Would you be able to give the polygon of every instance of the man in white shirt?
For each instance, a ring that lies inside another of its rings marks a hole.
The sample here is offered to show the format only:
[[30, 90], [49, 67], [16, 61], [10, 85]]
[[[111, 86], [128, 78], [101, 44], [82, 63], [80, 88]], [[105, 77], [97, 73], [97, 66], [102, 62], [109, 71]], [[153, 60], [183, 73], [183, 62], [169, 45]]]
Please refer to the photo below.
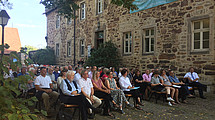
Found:
[[191, 72], [186, 73], [184, 77], [185, 79], [186, 77], [189, 81], [189, 85], [195, 87], [197, 87], [199, 91], [200, 98], [205, 99], [206, 99], [203, 95], [203, 89], [206, 88], [206, 85], [204, 85], [198, 82], [199, 78], [198, 74], [195, 72], [194, 73], [194, 68], [192, 67], [188, 70]]
[[[84, 96], [86, 96], [87, 99], [93, 106], [94, 107], [96, 108], [102, 103], [100, 99], [95, 96], [94, 97], [94, 92], [93, 85], [91, 81], [88, 77], [88, 71], [86, 70], [82, 70], [81, 74], [82, 78], [78, 80], [78, 83], [81, 88], [81, 91]], [[90, 113], [92, 112], [91, 110]]]
[[78, 68], [77, 66], [76, 71], [74, 78], [74, 80], [77, 84], [78, 82], [78, 80], [81, 79], [81, 74], [80, 76], [81, 70], [79, 66]]
[[40, 99], [42, 98], [46, 109], [49, 115], [50, 110], [50, 106], [54, 103], [55, 103], [59, 95], [56, 91], [52, 91], [53, 85], [51, 80], [50, 77], [49, 78], [46, 74], [46, 68], [44, 67], [42, 67], [41, 70], [40, 74], [42, 74], [36, 78], [35, 82], [35, 86], [36, 90], [38, 90], [37, 94], [36, 92], [36, 96], [39, 100]]

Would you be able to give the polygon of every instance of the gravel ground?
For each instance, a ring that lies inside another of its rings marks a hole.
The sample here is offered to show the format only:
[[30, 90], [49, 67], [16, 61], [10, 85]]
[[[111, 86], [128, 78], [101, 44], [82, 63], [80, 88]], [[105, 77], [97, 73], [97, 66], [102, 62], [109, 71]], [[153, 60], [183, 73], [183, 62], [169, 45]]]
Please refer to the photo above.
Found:
[[[144, 105], [142, 108], [145, 110], [138, 110], [134, 108], [124, 108], [124, 112], [127, 114], [120, 114], [120, 113], [116, 111], [112, 111], [112, 112], [115, 116], [115, 118], [107, 116], [103, 116], [97, 113], [94, 119], [95, 120], [108, 120], [113, 119], [132, 120], [140, 120], [144, 119], [155, 120], [201, 120], [214, 120], [215, 118], [215, 94], [211, 93], [205, 93], [206, 98], [208, 99], [202, 99], [197, 96], [196, 98], [189, 98], [187, 99], [188, 103], [187, 104], [183, 104], [183, 103], [172, 106], [173, 107], [168, 106], [167, 102], [163, 102], [162, 100], [158, 100], [158, 103], [156, 104], [154, 99], [153, 98], [149, 101], [143, 101]], [[57, 111], [54, 111], [53, 115], [54, 116], [50, 118], [42, 117], [41, 115], [41, 120], [55, 120]], [[76, 114], [74, 119], [78, 119]], [[132, 104], [132, 99], [130, 101]]]

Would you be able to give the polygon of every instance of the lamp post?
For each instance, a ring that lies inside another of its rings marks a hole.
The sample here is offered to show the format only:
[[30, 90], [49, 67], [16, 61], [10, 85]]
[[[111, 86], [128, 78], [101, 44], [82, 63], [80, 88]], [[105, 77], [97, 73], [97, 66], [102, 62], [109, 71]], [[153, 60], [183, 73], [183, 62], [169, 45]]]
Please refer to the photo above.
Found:
[[8, 21], [10, 18], [6, 11], [5, 10], [1, 10], [0, 15], [0, 24], [2, 27], [2, 47], [3, 47], [1, 51], [1, 60], [4, 54], [4, 27], [7, 25]]
[[76, 35], [75, 37], [76, 33], [76, 8], [74, 8], [73, 4], [70, 4], [70, 7], [72, 11], [73, 9], [74, 21], [74, 36], [73, 34], [74, 38], [74, 46], [73, 44], [74, 48], [74, 61], [73, 62], [75, 63], [73, 63], [75, 67], [76, 63], [76, 46], [75, 48], [76, 44]]

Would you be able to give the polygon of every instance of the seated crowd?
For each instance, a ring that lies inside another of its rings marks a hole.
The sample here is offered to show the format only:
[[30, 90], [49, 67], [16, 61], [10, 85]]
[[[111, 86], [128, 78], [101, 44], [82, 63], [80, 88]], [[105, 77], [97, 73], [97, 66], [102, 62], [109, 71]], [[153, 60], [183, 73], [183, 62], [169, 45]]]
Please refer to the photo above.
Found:
[[[171, 106], [182, 103], [187, 103], [186, 98], [189, 97], [191, 98], [196, 97], [190, 93], [189, 87], [194, 87], [198, 89], [200, 98], [206, 99], [203, 94], [203, 91], [207, 86], [200, 83], [198, 74], [195, 72], [193, 67], [190, 68], [188, 73], [185, 74], [184, 79], [185, 81], [180, 81], [172, 70], [167, 71], [163, 69], [160, 70], [156, 69], [151, 70], [151, 73], [148, 69], [142, 74], [137, 68], [136, 70], [130, 69], [130, 73], [128, 68], [119, 68], [119, 73], [116, 72], [114, 67], [109, 68], [98, 68], [95, 66], [83, 68], [84, 67], [75, 67], [75, 70], [71, 65], [62, 67], [57, 66], [41, 67], [36, 67], [31, 65], [27, 67], [22, 67], [20, 72], [19, 70], [11, 72], [11, 77], [18, 77], [23, 76], [31, 74], [30, 73], [34, 75], [31, 80], [28, 80], [27, 87], [27, 93], [30, 92], [34, 94], [38, 99], [43, 101], [45, 108], [49, 116], [51, 106], [55, 105], [58, 98], [62, 103], [67, 104], [78, 105], [82, 115], [82, 119], [85, 120], [89, 118], [94, 118], [95, 113], [101, 113], [103, 110], [103, 115], [113, 116], [111, 113], [111, 108], [118, 111], [123, 114], [125, 113], [123, 110], [123, 103], [129, 107], [135, 107], [136, 109], [143, 110], [140, 106], [144, 106], [143, 104], [143, 100], [149, 100], [150, 94], [152, 91], [163, 92], [165, 93], [167, 97], [168, 105]], [[126, 95], [131, 95], [134, 99], [134, 105], [127, 100]], [[98, 107], [102, 104], [102, 101], [104, 104], [102, 108]]]

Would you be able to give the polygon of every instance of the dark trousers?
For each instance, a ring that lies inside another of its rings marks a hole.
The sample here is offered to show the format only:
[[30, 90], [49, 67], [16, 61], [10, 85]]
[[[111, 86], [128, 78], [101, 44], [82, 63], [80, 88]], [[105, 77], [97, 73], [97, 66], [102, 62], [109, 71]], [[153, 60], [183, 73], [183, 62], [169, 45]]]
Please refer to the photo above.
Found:
[[140, 97], [140, 95], [139, 90], [135, 90], [137, 89], [133, 90], [127, 91], [122, 91], [126, 94], [132, 94], [133, 98], [135, 98], [135, 101], [133, 101], [137, 103], [135, 103], [136, 105], [139, 101], [138, 102], [138, 97]]
[[87, 112], [88, 108], [95, 109], [89, 102], [84, 95], [80, 95], [76, 96], [66, 96], [62, 98], [65, 100], [62, 100], [63, 103], [68, 104], [78, 105], [82, 115], [82, 120], [87, 120]]
[[185, 100], [186, 100], [186, 96], [190, 94], [190, 92], [188, 88], [188, 86], [184, 85], [180, 85], [181, 87], [179, 90], [179, 96], [181, 97], [182, 101]]
[[140, 93], [144, 93], [145, 89], [146, 89], [147, 85], [143, 83], [137, 83], [136, 82], [135, 87], [140, 87], [139, 90]]
[[146, 82], [141, 82], [143, 83], [137, 83], [136, 82], [135, 87], [140, 87], [139, 90], [141, 93], [144, 93], [147, 87], [147, 86], [151, 86], [150, 83]]
[[193, 87], [197, 87], [199, 92], [200, 97], [203, 97], [203, 89], [207, 86], [205, 85], [204, 85], [198, 82], [192, 82], [188, 84]]
[[103, 98], [105, 103], [104, 110], [104, 114], [107, 114], [109, 111], [111, 107], [110, 102], [112, 102], [113, 99], [110, 94], [100, 91], [96, 91], [95, 90], [94, 95], [99, 98]]

